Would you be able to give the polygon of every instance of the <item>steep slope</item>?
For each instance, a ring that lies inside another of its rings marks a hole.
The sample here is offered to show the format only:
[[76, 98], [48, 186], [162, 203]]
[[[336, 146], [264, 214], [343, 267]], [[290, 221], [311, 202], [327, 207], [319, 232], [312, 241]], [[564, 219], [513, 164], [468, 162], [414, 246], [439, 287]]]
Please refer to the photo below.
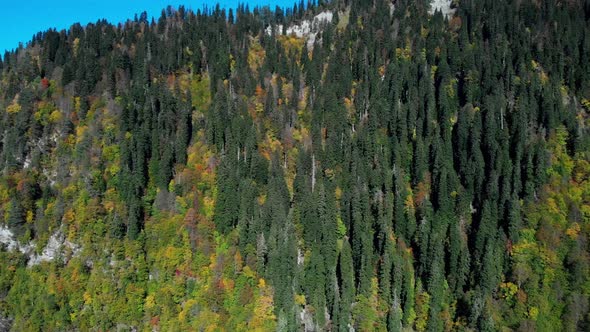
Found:
[[305, 331], [586, 330], [589, 326], [590, 136], [588, 132], [590, 104], [590, 5], [578, 0], [557, 2], [470, 0], [455, 1], [442, 15], [440, 1], [339, 1], [272, 11], [267, 8], [195, 11], [167, 8], [158, 20], [150, 22], [145, 14], [117, 26], [105, 22], [40, 33], [25, 47], [6, 54], [0, 63], [0, 326], [14, 330], [148, 330]]

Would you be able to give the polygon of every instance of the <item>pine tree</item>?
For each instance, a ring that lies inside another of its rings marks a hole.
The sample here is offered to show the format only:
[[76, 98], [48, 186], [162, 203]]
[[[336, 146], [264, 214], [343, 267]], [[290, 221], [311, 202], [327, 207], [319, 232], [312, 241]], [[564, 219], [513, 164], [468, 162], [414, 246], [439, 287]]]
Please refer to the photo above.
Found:
[[350, 324], [351, 307], [355, 296], [355, 282], [351, 248], [347, 238], [344, 238], [340, 254], [337, 268], [341, 293], [340, 296], [340, 309], [338, 325], [339, 331], [349, 331], [348, 325]]
[[225, 156], [221, 161], [221, 163], [218, 168], [217, 182], [218, 190], [214, 213], [214, 221], [219, 231], [224, 234], [228, 233], [237, 225], [239, 209], [239, 194], [238, 189], [239, 182], [235, 171], [232, 167], [231, 156]]
[[17, 199], [14, 198], [10, 200], [10, 208], [8, 216], [7, 223], [8, 227], [13, 230], [16, 234], [21, 235], [25, 232], [25, 212], [21, 204]]

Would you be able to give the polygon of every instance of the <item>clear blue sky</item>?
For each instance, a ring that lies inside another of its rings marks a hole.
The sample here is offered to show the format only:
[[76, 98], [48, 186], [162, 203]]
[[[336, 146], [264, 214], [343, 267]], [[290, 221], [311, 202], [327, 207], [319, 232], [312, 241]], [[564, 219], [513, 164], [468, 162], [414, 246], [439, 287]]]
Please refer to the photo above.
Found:
[[133, 19], [134, 15], [146, 11], [150, 19], [153, 15], [157, 19], [160, 15], [162, 9], [170, 5], [177, 7], [181, 5], [195, 10], [200, 9], [205, 5], [211, 8], [218, 2], [224, 8], [235, 8], [240, 3], [246, 3], [252, 8], [263, 5], [290, 7], [294, 4], [295, 0], [202, 0], [187, 0], [183, 1], [173, 0], [61, 0], [54, 1], [50, 0], [42, 1], [38, 0], [7, 0], [2, 2], [2, 13], [0, 17], [0, 54], [3, 55], [5, 50], [10, 50], [18, 47], [19, 42], [25, 43], [31, 39], [37, 32], [46, 30], [50, 28], [67, 29], [74, 23], [79, 22], [83, 25], [105, 18], [112, 23], [124, 22], [128, 18]]

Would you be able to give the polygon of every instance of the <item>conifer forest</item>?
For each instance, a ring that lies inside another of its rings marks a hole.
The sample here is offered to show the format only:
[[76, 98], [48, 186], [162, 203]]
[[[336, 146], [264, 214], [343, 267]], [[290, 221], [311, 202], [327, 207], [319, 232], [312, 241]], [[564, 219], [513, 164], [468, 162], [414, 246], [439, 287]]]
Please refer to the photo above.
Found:
[[590, 0], [314, 0], [276, 8], [243, 5], [230, 9], [214, 4], [203, 8], [167, 7], [152, 18], [144, 12], [117, 24], [104, 21], [39, 32], [15, 50], [5, 52], [0, 61], [0, 331], [590, 331]]

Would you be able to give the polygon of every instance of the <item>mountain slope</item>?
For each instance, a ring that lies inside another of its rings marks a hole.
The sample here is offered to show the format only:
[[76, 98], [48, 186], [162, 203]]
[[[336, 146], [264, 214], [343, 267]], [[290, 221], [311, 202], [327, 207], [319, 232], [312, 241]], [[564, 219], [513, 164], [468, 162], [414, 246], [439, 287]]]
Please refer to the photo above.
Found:
[[590, 107], [590, 6], [582, 1], [453, 1], [444, 16], [426, 1], [377, 1], [339, 1], [272, 11], [267, 8], [195, 11], [167, 8], [158, 20], [149, 22], [145, 14], [116, 26], [103, 21], [58, 32], [51, 30], [37, 34], [27, 46], [5, 55], [0, 63], [0, 243], [0, 325], [16, 330], [225, 330], [230, 331], [371, 330], [586, 330], [589, 325], [589, 253], [590, 184], [588, 114]]

